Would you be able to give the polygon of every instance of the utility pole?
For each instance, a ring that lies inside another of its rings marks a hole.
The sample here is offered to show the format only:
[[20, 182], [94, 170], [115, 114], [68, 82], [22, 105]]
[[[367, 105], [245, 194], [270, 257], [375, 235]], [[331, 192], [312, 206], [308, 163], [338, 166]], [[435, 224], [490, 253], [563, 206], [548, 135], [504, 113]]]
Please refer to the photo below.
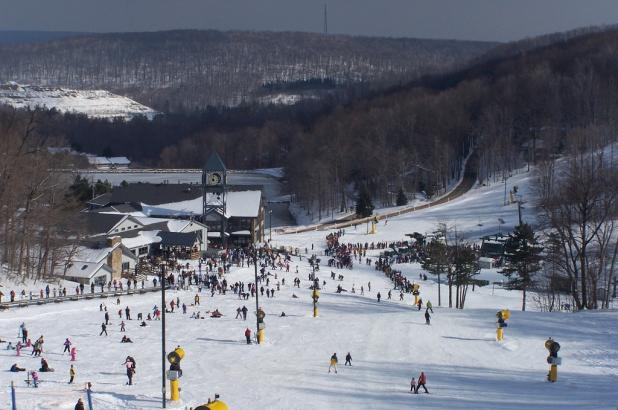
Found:
[[260, 321], [258, 316], [259, 306], [259, 295], [258, 282], [257, 255], [257, 248], [254, 248], [254, 264], [255, 280], [255, 284], [256, 306], [256, 335], [257, 343], [260, 344], [260, 340], [258, 336], [260, 325], [259, 326]]
[[324, 24], [323, 31], [324, 29], [324, 34], [328, 34], [328, 24], [327, 9], [327, 5], [325, 2], [324, 7]]
[[162, 364], [162, 408], [166, 408], [166, 355], [165, 332], [165, 327], [166, 329], [165, 320], [166, 305], [165, 290], [165, 280], [166, 282], [165, 273], [165, 266], [163, 263], [161, 270], [161, 289], [162, 329], [162, 358], [161, 356]]

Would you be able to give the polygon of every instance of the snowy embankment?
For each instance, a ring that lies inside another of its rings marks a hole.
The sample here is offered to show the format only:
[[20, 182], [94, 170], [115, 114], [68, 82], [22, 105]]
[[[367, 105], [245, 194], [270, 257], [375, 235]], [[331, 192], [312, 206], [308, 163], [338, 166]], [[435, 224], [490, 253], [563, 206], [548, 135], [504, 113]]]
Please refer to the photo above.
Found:
[[[318, 318], [312, 318], [307, 259], [294, 257], [289, 274], [278, 270], [270, 279], [271, 286], [285, 278], [285, 283], [273, 298], [259, 298], [266, 313], [266, 342], [262, 345], [245, 345], [243, 333], [246, 327], [255, 328], [255, 299], [239, 300], [234, 294], [220, 295], [201, 294], [201, 306], [190, 306], [186, 315], [176, 312], [167, 316], [167, 349], [180, 345], [185, 349], [180, 407], [199, 405], [218, 392], [231, 409], [483, 409], [615, 409], [618, 403], [618, 315], [616, 311], [573, 313], [520, 312], [521, 293], [488, 286], [469, 291], [465, 311], [438, 307], [438, 286], [431, 280], [421, 282], [421, 297], [435, 306], [430, 326], [425, 325], [423, 313], [412, 306], [411, 294], [399, 302], [399, 293], [392, 290], [392, 300], [386, 299], [391, 283], [381, 272], [360, 263], [352, 270], [334, 270], [345, 277], [342, 282], [329, 280], [330, 267], [322, 266], [318, 276], [328, 282], [321, 293]], [[119, 306], [113, 299], [72, 302], [0, 312], [0, 338], [15, 341], [20, 323], [25, 322], [33, 339], [45, 334], [45, 357], [56, 371], [42, 375], [43, 383], [39, 389], [25, 387], [24, 374], [12, 374], [7, 371], [12, 362], [32, 370], [38, 367], [38, 359], [29, 357], [29, 348], [18, 359], [14, 351], [0, 350], [1, 408], [7, 408], [9, 401], [7, 386], [12, 379], [17, 385], [18, 409], [72, 409], [78, 397], [84, 397], [82, 386], [87, 380], [93, 383], [95, 409], [160, 409], [161, 373], [160, 322], [149, 321], [147, 327], [139, 327], [135, 320], [125, 322], [133, 344], [121, 344], [117, 310], [129, 306], [133, 317], [150, 312], [155, 304], [160, 306], [160, 294], [123, 297]], [[502, 206], [503, 185], [475, 189], [449, 204], [380, 222], [377, 235], [366, 235], [363, 229], [347, 229], [342, 242], [400, 241], [405, 233], [431, 231], [437, 221], [453, 224], [470, 239], [497, 229], [497, 217], [505, 219], [504, 230], [518, 222], [515, 205]], [[325, 231], [292, 235], [275, 235], [275, 244], [293, 246], [322, 254]], [[550, 335], [561, 344], [560, 356], [564, 359], [555, 384], [544, 381], [548, 369], [544, 342]], [[61, 354], [63, 340], [69, 336], [78, 349], [77, 384], [68, 386], [69, 357]], [[495, 342], [495, 312], [505, 307], [513, 311], [503, 342]], [[427, 373], [429, 394], [410, 395], [408, 382], [422, 371]], [[138, 361], [134, 386], [127, 386], [122, 363], [128, 354]], [[98, 310], [100, 301], [106, 303], [112, 318], [108, 336], [99, 336], [103, 313]], [[233, 268], [227, 282], [252, 281], [253, 268]], [[217, 309], [225, 315], [219, 319], [190, 319], [190, 313]], [[168, 300], [178, 297], [189, 306], [198, 290], [168, 292]], [[341, 362], [338, 374], [328, 374], [328, 358], [336, 351]], [[411, 279], [418, 279], [419, 265], [397, 265]], [[524, 174], [511, 178], [525, 194], [530, 176]], [[235, 318], [236, 309], [246, 305], [250, 312], [247, 322]], [[353, 356], [353, 367], [342, 366], [347, 351]], [[295, 276], [302, 278], [301, 289], [290, 287]], [[442, 285], [442, 306], [447, 305], [447, 288]], [[534, 211], [526, 205], [524, 216], [529, 221]], [[335, 294], [336, 284], [341, 284], [348, 292]], [[375, 258], [379, 251], [370, 251], [367, 256]], [[383, 301], [375, 300], [379, 290]]]

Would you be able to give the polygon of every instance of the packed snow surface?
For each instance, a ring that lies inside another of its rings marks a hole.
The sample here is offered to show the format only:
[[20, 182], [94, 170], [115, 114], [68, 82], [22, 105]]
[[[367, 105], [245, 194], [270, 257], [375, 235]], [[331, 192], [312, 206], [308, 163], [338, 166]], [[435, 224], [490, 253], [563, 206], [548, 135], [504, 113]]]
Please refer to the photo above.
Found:
[[38, 107], [57, 110], [64, 113], [81, 113], [93, 118], [119, 118], [130, 119], [136, 116], [144, 116], [151, 119], [158, 113], [146, 106], [126, 97], [117, 95], [105, 90], [78, 90], [55, 87], [30, 85], [22, 85], [11, 82], [0, 86], [0, 104], [5, 104], [20, 109], [26, 108], [33, 109]]
[[[285, 284], [274, 298], [260, 297], [260, 304], [266, 312], [266, 343], [246, 345], [243, 334], [247, 326], [255, 333], [255, 299], [241, 300], [232, 293], [223, 295], [201, 292], [201, 306], [189, 306], [187, 314], [168, 313], [166, 331], [168, 351], [180, 344], [186, 351], [180, 385], [182, 402], [167, 406], [182, 408], [201, 404], [218, 392], [231, 409], [532, 409], [615, 409], [618, 405], [618, 315], [615, 310], [577, 313], [546, 313], [537, 311], [530, 298], [529, 311], [521, 312], [521, 293], [491, 286], [469, 290], [465, 310], [448, 309], [447, 287], [441, 286], [442, 307], [438, 307], [438, 285], [431, 279], [420, 282], [421, 298], [432, 301], [435, 311], [427, 327], [422, 313], [412, 306], [412, 296], [407, 293], [401, 302], [398, 291], [392, 291], [392, 300], [386, 299], [391, 283], [382, 273], [358, 261], [353, 269], [334, 270], [345, 277], [342, 281], [329, 280], [331, 268], [322, 265], [317, 276], [327, 281], [319, 301], [319, 318], [312, 318], [308, 276], [310, 269], [304, 252], [322, 254], [326, 231], [292, 235], [274, 235], [275, 244], [299, 247], [303, 258], [293, 257], [289, 274], [277, 269], [270, 278], [271, 287], [285, 277]], [[72, 409], [79, 397], [84, 398], [84, 382], [93, 382], [94, 409], [160, 409], [161, 375], [161, 322], [149, 321], [147, 327], [139, 327], [136, 320], [127, 321], [127, 334], [135, 343], [122, 345], [117, 311], [129, 306], [133, 317], [151, 312], [154, 305], [160, 306], [160, 295], [122, 296], [118, 306], [113, 298], [68, 302], [0, 312], [0, 338], [16, 342], [19, 324], [25, 321], [33, 340], [45, 334], [45, 357], [56, 372], [40, 374], [43, 382], [39, 388], [25, 387], [25, 375], [7, 372], [13, 362], [29, 369], [38, 369], [40, 360], [30, 357], [30, 349], [24, 349], [20, 358], [12, 351], [0, 350], [1, 408], [9, 408], [9, 382], [15, 381], [19, 409]], [[503, 185], [477, 188], [451, 203], [379, 223], [377, 235], [366, 235], [364, 227], [346, 229], [342, 242], [400, 241], [405, 233], [430, 230], [439, 220], [458, 225], [469, 239], [488, 232], [498, 217], [505, 219], [503, 230], [517, 222], [517, 209], [502, 203]], [[550, 336], [560, 343], [562, 360], [556, 384], [545, 381], [548, 368], [544, 342]], [[69, 356], [62, 354], [62, 342], [69, 336], [78, 349], [76, 385], [68, 385]], [[503, 342], [495, 341], [495, 312], [506, 307], [512, 312]], [[424, 370], [430, 394], [410, 394], [408, 383]], [[253, 267], [233, 267], [226, 280], [252, 282]], [[123, 363], [128, 354], [138, 361], [133, 386], [127, 386]], [[108, 336], [99, 336], [103, 313], [98, 310], [101, 302], [106, 304], [112, 318]], [[186, 291], [167, 291], [167, 300], [178, 297], [181, 303], [192, 304], [197, 288]], [[419, 281], [420, 267], [416, 264], [396, 265], [409, 279]], [[211, 311], [217, 308], [225, 315], [221, 319], [190, 319], [190, 313]], [[340, 361], [338, 374], [328, 373], [329, 357], [336, 351]], [[512, 179], [526, 193], [531, 176], [522, 173]], [[236, 309], [245, 305], [249, 310], [248, 320], [235, 319]], [[352, 354], [352, 367], [342, 365], [347, 352]], [[291, 287], [295, 276], [302, 278], [301, 289]], [[532, 218], [532, 200], [526, 207], [524, 218]], [[334, 293], [338, 284], [349, 291], [341, 294]], [[378, 250], [368, 252], [368, 257], [376, 258]], [[375, 300], [379, 291], [383, 301]]]

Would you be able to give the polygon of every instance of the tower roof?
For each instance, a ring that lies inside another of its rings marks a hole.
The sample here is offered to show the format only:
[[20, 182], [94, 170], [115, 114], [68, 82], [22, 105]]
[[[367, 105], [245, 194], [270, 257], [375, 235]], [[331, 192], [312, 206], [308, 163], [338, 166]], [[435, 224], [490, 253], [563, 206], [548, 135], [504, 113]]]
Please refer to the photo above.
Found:
[[207, 171], [226, 171], [226, 168], [222, 160], [219, 155], [215, 152], [213, 152], [210, 156], [206, 162], [204, 166], [204, 170]]

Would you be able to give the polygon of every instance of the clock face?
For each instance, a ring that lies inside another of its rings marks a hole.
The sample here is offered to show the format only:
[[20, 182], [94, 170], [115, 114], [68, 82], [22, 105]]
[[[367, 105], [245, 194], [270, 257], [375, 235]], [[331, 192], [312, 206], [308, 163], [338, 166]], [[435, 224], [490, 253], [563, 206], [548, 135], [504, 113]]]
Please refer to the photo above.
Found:
[[214, 172], [216, 173], [212, 173], [208, 174], [207, 179], [208, 186], [209, 185], [219, 185], [221, 184], [223, 179], [221, 174]]

